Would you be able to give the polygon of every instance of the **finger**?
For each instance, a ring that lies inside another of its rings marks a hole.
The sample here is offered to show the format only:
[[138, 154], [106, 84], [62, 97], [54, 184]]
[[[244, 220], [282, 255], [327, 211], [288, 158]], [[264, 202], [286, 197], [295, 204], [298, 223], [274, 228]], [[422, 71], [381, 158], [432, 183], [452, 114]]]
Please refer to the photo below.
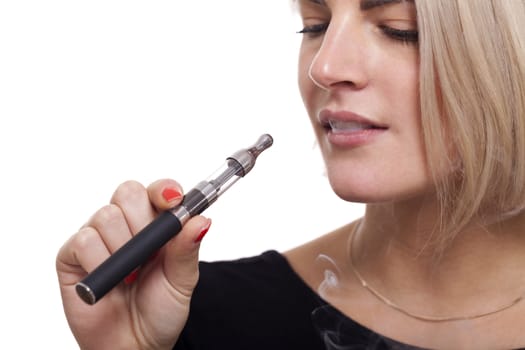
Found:
[[183, 192], [182, 188], [179, 183], [174, 180], [170, 179], [161, 179], [152, 183], [147, 189], [150, 200], [153, 204], [159, 211], [168, 209], [173, 207], [179, 204], [183, 197]]
[[110, 204], [98, 210], [91, 218], [88, 222], [88, 225], [95, 229], [100, 235], [110, 253], [114, 253], [119, 248], [127, 242], [132, 237], [132, 233], [129, 227], [124, 214], [120, 207], [114, 204]]
[[168, 280], [175, 290], [184, 295], [190, 295], [194, 288], [198, 279], [198, 254], [201, 240], [208, 231], [211, 224], [211, 220], [202, 216], [196, 216], [188, 221], [179, 234], [166, 245], [164, 264], [164, 270]]
[[84, 227], [69, 239], [60, 249], [57, 256], [57, 270], [64, 273], [62, 278], [71, 278], [71, 280], [63, 281], [61, 283], [70, 284], [75, 284], [83, 277], [78, 275], [85, 275], [95, 269], [103, 261], [109, 257], [110, 253], [98, 232], [92, 227]]
[[154, 219], [156, 213], [150, 202], [146, 188], [139, 183], [134, 181], [127, 181], [119, 186], [111, 198], [111, 203], [119, 207], [122, 212], [130, 230], [133, 235], [137, 233]]

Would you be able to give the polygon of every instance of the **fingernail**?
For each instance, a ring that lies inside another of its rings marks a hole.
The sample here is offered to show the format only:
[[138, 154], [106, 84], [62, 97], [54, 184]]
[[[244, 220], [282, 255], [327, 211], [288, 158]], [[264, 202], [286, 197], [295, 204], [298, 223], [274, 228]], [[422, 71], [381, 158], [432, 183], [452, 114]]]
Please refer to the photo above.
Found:
[[202, 240], [209, 230], [209, 229], [211, 225], [211, 221], [212, 220], [208, 219], [206, 224], [202, 229], [198, 236], [197, 237], [194, 242], [197, 243], [198, 243]]
[[[125, 284], [129, 285], [131, 284], [138, 278], [140, 267], [138, 267], [127, 276], [124, 279]], [[159, 255], [159, 251], [157, 251], [151, 255], [148, 259], [148, 263], [152, 261]]]
[[129, 285], [133, 283], [137, 278], [138, 277], [139, 269], [137, 268], [126, 277], [125, 278], [124, 280], [125, 284]]
[[177, 190], [173, 188], [167, 188], [163, 190], [162, 195], [165, 200], [169, 202], [174, 201], [172, 200], [178, 199], [182, 197], [182, 194]]
[[158, 250], [155, 252], [149, 257], [147, 262], [149, 263], [150, 262], [156, 259], [159, 255], [160, 251]]

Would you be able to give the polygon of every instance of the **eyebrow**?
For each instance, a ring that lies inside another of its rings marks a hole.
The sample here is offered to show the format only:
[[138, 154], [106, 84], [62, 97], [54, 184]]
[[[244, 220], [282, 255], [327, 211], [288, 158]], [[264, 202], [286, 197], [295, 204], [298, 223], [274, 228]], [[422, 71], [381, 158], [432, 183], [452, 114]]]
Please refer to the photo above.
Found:
[[360, 9], [363, 11], [369, 10], [380, 6], [384, 6], [389, 4], [400, 3], [405, 1], [414, 3], [414, 0], [361, 0], [360, 3]]
[[326, 5], [324, 0], [309, 0], [309, 2], [321, 5]]
[[[391, 4], [400, 3], [405, 1], [409, 2], [414, 3], [414, 0], [361, 0], [360, 3], [360, 9], [363, 11], [370, 10], [374, 8]], [[309, 2], [314, 3], [320, 5], [326, 6], [326, 4], [325, 0], [308, 0]]]

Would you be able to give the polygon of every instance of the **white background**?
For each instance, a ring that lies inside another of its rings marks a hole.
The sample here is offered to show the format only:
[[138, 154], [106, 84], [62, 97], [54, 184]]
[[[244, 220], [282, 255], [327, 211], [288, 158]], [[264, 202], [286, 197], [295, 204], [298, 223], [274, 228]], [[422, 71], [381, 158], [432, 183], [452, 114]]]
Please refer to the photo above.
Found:
[[354, 219], [362, 213], [362, 206], [342, 202], [330, 191], [310, 125], [296, 88], [296, 63], [300, 24], [288, 0], [255, 1], [237, 0], [224, 1], [48, 0], [0, 0], [0, 264], [0, 316], [3, 326], [0, 348], [76, 349], [76, 345], [63, 315], [54, 265], [57, 250], [89, 217], [96, 209], [107, 203], [115, 187], [125, 180], [134, 179], [146, 184], [163, 177], [174, 177], [187, 190], [213, 173], [230, 154], [253, 143], [263, 133], [273, 134], [275, 145], [262, 155], [252, 173], [232, 187], [206, 214], [214, 221], [202, 245], [201, 256], [204, 260], [228, 259], [257, 254], [268, 249], [284, 250], [311, 239]]

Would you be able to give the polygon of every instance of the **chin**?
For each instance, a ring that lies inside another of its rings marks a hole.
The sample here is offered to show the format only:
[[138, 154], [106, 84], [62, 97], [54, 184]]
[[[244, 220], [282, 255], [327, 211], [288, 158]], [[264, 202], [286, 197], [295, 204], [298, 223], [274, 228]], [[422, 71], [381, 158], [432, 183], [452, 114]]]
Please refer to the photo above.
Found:
[[384, 179], [374, 178], [374, 176], [364, 176], [360, 177], [350, 176], [343, 177], [339, 176], [330, 176], [330, 173], [328, 177], [332, 189], [337, 196], [342, 199], [349, 202], [369, 204], [400, 202], [417, 198], [426, 197], [430, 193], [434, 192], [435, 188], [427, 181], [415, 181], [411, 182], [403, 181], [395, 181], [391, 178]]
[[328, 177], [330, 185], [334, 193], [340, 198], [349, 202], [364, 203], [375, 202], [381, 199], [376, 192], [378, 186], [365, 179], [360, 179], [354, 175], [350, 176], [340, 176], [329, 174]]
[[345, 201], [355, 203], [361, 203], [365, 204], [374, 203], [378, 203], [387, 201], [387, 197], [376, 194], [371, 191], [367, 191], [362, 189], [355, 189], [351, 187], [340, 188], [332, 185], [332, 188], [335, 194], [340, 198]]

